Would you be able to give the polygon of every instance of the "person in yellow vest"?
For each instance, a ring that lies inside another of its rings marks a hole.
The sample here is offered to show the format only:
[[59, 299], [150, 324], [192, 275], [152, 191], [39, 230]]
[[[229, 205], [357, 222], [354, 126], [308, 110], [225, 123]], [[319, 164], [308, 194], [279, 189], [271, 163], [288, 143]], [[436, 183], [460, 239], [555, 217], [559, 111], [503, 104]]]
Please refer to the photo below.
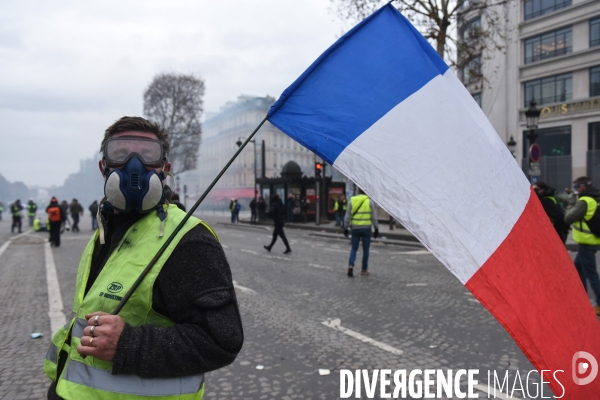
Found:
[[11, 233], [14, 233], [14, 228], [18, 228], [18, 233], [22, 233], [21, 211], [22, 212], [23, 211], [23, 207], [21, 204], [20, 199], [17, 199], [11, 206], [10, 211], [11, 209], [12, 219]]
[[48, 231], [47, 227], [47, 223], [46, 225], [41, 223], [41, 220], [37, 217], [36, 217], [33, 222], [33, 228], [34, 232], [46, 232]]
[[[583, 176], [576, 179], [573, 183], [573, 190], [580, 195], [574, 206], [568, 210], [565, 215], [564, 220], [567, 225], [573, 224], [572, 232], [574, 241], [578, 244], [578, 252], [575, 259], [575, 266], [578, 272], [584, 288], [587, 292], [587, 281], [588, 281], [595, 295], [596, 305], [594, 309], [597, 315], [600, 315], [600, 277], [598, 273], [595, 253], [600, 247], [600, 237], [595, 235], [591, 232], [589, 224], [595, 223], [595, 218], [600, 218], [600, 212], [596, 213], [600, 196], [600, 191], [596, 187], [592, 186], [592, 181], [587, 177]], [[594, 218], [595, 214], [599, 215]]]
[[110, 314], [186, 214], [169, 201], [172, 191], [164, 182], [171, 166], [167, 158], [170, 148], [166, 135], [159, 125], [140, 117], [122, 117], [106, 130], [101, 146], [102, 156], [99, 167], [105, 181], [104, 186], [105, 197], [100, 204], [99, 226], [83, 252], [77, 273], [71, 319], [54, 336], [44, 364], [44, 371], [52, 382], [48, 390], [48, 399], [55, 399], [202, 399], [204, 392], [204, 374], [233, 363], [243, 343], [243, 330], [229, 266], [223, 250], [214, 231], [205, 223], [193, 216], [188, 220], [117, 315]]
[[35, 218], [37, 210], [37, 206], [35, 202], [34, 203], [33, 198], [30, 198], [29, 201], [26, 206], [27, 214], [29, 222], [29, 226], [31, 227], [33, 226], [33, 222]]
[[[378, 238], [378, 223], [376, 215], [376, 206], [362, 190], [358, 188], [358, 194], [354, 196], [348, 201], [347, 210], [344, 220], [344, 234], [347, 238], [351, 234], [351, 240], [352, 246], [350, 254], [349, 265], [347, 273], [348, 277], [353, 277], [353, 269], [360, 241], [362, 240], [362, 246], [363, 250], [361, 275], [369, 275], [368, 266], [369, 250], [371, 238]], [[374, 232], [370, 231], [373, 225]]]

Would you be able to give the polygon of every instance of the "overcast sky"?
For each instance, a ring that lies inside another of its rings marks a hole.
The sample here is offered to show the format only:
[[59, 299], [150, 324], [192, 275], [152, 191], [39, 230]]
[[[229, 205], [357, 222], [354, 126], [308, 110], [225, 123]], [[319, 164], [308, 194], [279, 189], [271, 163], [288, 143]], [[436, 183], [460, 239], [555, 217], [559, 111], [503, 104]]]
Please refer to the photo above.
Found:
[[104, 129], [123, 115], [142, 115], [142, 94], [154, 75], [163, 72], [193, 73], [205, 80], [204, 111], [218, 111], [220, 106], [241, 94], [278, 96], [347, 28], [332, 11], [330, 0], [233, 0], [58, 1], [3, 0], [0, 10], [0, 173], [11, 182], [21, 181], [28, 185], [61, 185], [69, 174], [79, 170], [79, 160], [93, 156], [97, 153]]

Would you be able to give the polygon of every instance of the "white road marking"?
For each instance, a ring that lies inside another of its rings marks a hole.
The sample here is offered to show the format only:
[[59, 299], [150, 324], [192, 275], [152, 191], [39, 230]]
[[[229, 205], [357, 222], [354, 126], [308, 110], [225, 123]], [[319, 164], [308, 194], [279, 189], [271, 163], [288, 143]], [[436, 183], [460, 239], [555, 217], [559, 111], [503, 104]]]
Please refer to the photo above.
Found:
[[283, 260], [290, 261], [293, 259], [287, 257], [283, 257], [270, 255], [262, 255], [266, 258], [273, 259]]
[[255, 251], [243, 249], [239, 250], [242, 252], [250, 253], [251, 254], [258, 255], [259, 253]]
[[322, 269], [330, 270], [333, 268], [326, 266], [325, 266], [314, 264], [309, 264], [310, 268], [311, 267]]
[[0, 247], [0, 256], [4, 253], [11, 243], [12, 240], [19, 238], [23, 236], [27, 235], [33, 231], [29, 230], [18, 235], [10, 238]]
[[45, 243], [45, 261], [48, 297], [49, 309], [48, 313], [50, 320], [52, 336], [63, 326], [66, 324], [66, 319], [63, 313], [63, 306], [61, 293], [51, 248], [50, 243]]
[[0, 246], [0, 257], [4, 252], [9, 246], [11, 242], [11, 240], [7, 240], [2, 246], [1, 248]]
[[468, 301], [476, 303], [481, 303], [476, 299], [467, 299]]
[[431, 254], [429, 251], [425, 250], [415, 250], [411, 251], [407, 251], [393, 252], [389, 254], [394, 254], [413, 255], [420, 255]]
[[396, 355], [400, 355], [403, 354], [403, 351], [381, 342], [375, 340], [359, 333], [351, 330], [347, 328], [341, 326], [341, 319], [332, 319], [334, 320], [323, 321], [322, 324], [326, 326], [362, 341], [363, 342], [370, 344]]
[[410, 284], [406, 284], [407, 287], [418, 286], [426, 286], [429, 284], [423, 283], [412, 283]]
[[226, 249], [229, 247], [227, 245], [221, 244], [222, 248]]
[[23, 236], [27, 235], [32, 232], [33, 232], [32, 230], [28, 230], [28, 231], [22, 233], [16, 236], [10, 238], [7, 240], [13, 240]]
[[344, 250], [334, 249], [326, 248], [322, 250], [326, 251], [337, 252], [348, 253], [348, 250]]
[[234, 288], [241, 290], [241, 291], [253, 294], [256, 294], [257, 292], [251, 289], [240, 285], [235, 281], [233, 281]]

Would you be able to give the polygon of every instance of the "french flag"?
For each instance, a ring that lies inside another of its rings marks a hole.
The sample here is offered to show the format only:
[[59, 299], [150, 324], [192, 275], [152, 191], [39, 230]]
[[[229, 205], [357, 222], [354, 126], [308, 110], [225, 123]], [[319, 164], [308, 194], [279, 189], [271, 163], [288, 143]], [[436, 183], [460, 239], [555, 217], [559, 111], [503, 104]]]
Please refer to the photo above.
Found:
[[268, 113], [268, 120], [275, 126], [317, 154], [356, 183], [379, 205], [416, 236], [474, 295], [500, 322], [538, 370], [561, 370], [549, 384], [555, 395], [568, 399], [600, 399], [600, 376], [585, 386], [576, 383], [575, 354], [583, 351], [600, 360], [600, 324], [586, 295], [571, 259], [517, 163], [471, 95], [425, 39], [394, 7], [388, 4], [360, 23], [329, 48], [286, 90]]

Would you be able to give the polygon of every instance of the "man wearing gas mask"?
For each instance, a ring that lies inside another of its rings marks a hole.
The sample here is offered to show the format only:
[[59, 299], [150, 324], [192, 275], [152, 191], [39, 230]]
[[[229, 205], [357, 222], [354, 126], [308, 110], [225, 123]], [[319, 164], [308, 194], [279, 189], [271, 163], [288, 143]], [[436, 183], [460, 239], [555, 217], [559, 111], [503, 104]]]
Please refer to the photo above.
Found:
[[204, 390], [204, 373], [231, 364], [240, 350], [243, 340], [242, 326], [228, 262], [213, 230], [194, 216], [189, 219], [121, 310], [117, 316], [109, 315], [186, 214], [168, 201], [172, 190], [164, 184], [171, 167], [167, 158], [170, 148], [167, 138], [159, 125], [139, 117], [123, 117], [107, 129], [101, 147], [103, 157], [99, 164], [104, 180], [105, 197], [99, 207], [99, 227], [85, 249], [80, 262], [76, 283], [72, 319], [54, 337], [43, 367], [52, 382], [47, 394], [49, 399], [136, 399], [148, 397], [202, 399]]

